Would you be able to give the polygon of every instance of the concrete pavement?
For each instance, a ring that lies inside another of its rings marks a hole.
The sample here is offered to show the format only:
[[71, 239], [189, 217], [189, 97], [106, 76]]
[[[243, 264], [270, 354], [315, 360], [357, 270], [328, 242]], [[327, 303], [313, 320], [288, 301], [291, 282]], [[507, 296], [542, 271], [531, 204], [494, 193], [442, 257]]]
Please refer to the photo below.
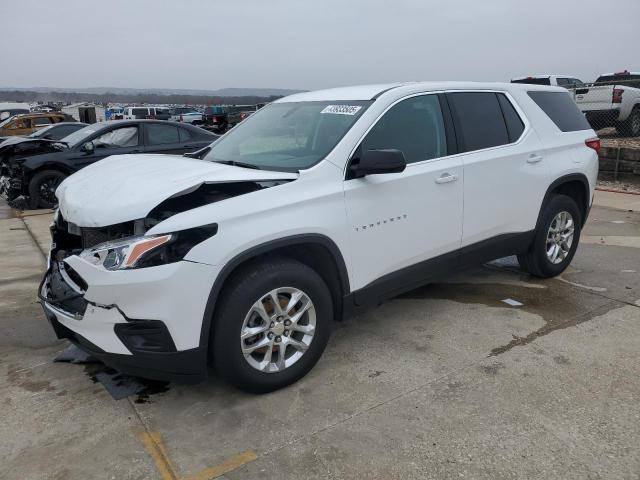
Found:
[[[581, 245], [571, 268], [559, 278], [541, 281], [521, 274], [512, 258], [469, 270], [407, 294], [337, 326], [326, 352], [312, 373], [293, 386], [265, 396], [246, 395], [213, 378], [197, 386], [170, 385], [166, 392], [116, 401], [79, 365], [52, 363], [52, 358], [67, 345], [54, 337], [34, 299], [46, 249], [49, 216], [33, 212], [25, 217], [0, 219], [0, 362], [0, 391], [5, 414], [0, 425], [0, 478], [14, 479], [159, 478], [165, 479], [342, 478], [444, 478], [637, 479], [640, 469], [640, 358], [637, 347], [640, 329], [640, 253], [634, 243], [640, 236], [640, 204], [628, 196], [598, 192], [590, 218], [584, 238], [626, 238], [615, 244], [590, 240]], [[503, 301], [511, 299], [523, 304], [514, 308]]]

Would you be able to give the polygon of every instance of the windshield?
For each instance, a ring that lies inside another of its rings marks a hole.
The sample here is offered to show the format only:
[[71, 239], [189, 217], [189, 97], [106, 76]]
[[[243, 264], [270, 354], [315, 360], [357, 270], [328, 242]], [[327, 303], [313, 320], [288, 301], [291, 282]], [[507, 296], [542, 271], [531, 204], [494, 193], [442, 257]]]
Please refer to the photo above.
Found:
[[97, 125], [89, 125], [72, 133], [61, 139], [61, 142], [67, 143], [69, 147], [74, 147], [82, 143], [85, 138], [90, 135], [101, 129], [101, 127]]
[[205, 159], [210, 161], [235, 162], [252, 165], [262, 169], [293, 172], [310, 167], [322, 160], [334, 147], [371, 103], [371, 101], [344, 101], [273, 103], [258, 111], [213, 144]]
[[52, 129], [55, 125], [51, 125], [36, 131], [29, 135], [28, 136], [28, 137], [33, 138], [38, 138], [43, 136], [47, 134], [48, 131]]

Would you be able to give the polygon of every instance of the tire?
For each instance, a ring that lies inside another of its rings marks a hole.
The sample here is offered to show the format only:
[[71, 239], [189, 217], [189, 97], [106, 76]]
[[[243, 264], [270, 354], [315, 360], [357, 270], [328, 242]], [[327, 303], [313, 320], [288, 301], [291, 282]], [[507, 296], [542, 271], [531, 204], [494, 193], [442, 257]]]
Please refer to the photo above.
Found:
[[616, 125], [616, 129], [620, 135], [631, 137], [636, 137], [640, 136], [640, 107], [636, 106], [632, 111], [627, 120], [623, 121]]
[[30, 181], [28, 189], [30, 198], [29, 201], [31, 208], [55, 208], [58, 202], [55, 196], [55, 191], [60, 184], [68, 175], [58, 170], [44, 170], [35, 174]]
[[[308, 373], [319, 359], [325, 348], [331, 333], [333, 320], [333, 303], [328, 287], [317, 273], [306, 265], [291, 259], [282, 258], [249, 265], [233, 275], [224, 289], [219, 307], [216, 311], [210, 344], [211, 358], [219, 375], [228, 382], [243, 390], [253, 393], [263, 393], [277, 390], [293, 383]], [[297, 326], [290, 326], [291, 330], [283, 330], [303, 305], [308, 305], [307, 299], [311, 301], [311, 307], [303, 313]], [[269, 293], [277, 291], [278, 303], [284, 311], [284, 318], [278, 317]], [[288, 303], [296, 291], [306, 295], [287, 312]], [[241, 332], [246, 328], [261, 330], [257, 334], [241, 340]], [[280, 350], [286, 341], [285, 356], [281, 359]], [[268, 345], [256, 349], [247, 356], [247, 352], [259, 345]], [[263, 307], [263, 315], [258, 314], [257, 304]], [[306, 345], [307, 349], [301, 349], [300, 344]], [[316, 328], [311, 328], [314, 319]], [[303, 329], [311, 334], [296, 330]], [[295, 292], [282, 292], [287, 289]]]
[[[571, 197], [561, 194], [557, 194], [552, 196], [543, 207], [541, 220], [535, 234], [532, 244], [527, 252], [518, 256], [518, 260], [522, 268], [537, 277], [548, 278], [561, 274], [570, 264], [575, 253], [579, 242], [582, 224], [582, 215], [576, 203]], [[567, 235], [569, 228], [562, 228], [562, 218], [568, 219], [567, 226], [570, 220], [573, 227], [573, 235], [570, 243], [563, 240]], [[554, 233], [550, 231], [552, 223], [563, 231]], [[558, 240], [557, 249], [554, 248], [555, 241], [552, 237], [548, 244], [548, 236], [555, 236]], [[570, 215], [568, 217], [559, 217], [562, 213]]]

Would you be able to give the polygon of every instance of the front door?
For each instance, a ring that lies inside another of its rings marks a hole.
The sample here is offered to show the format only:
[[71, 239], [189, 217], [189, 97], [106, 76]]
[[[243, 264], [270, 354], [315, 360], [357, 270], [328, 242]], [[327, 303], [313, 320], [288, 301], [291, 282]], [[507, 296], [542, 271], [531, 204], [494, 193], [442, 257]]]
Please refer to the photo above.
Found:
[[142, 137], [139, 131], [139, 127], [135, 125], [128, 125], [112, 129], [101, 134], [92, 140], [94, 148], [92, 152], [86, 152], [79, 148], [77, 152], [77, 156], [74, 160], [74, 166], [79, 169], [108, 156], [136, 153], [142, 153]]
[[362, 140], [354, 157], [364, 150], [397, 149], [404, 153], [407, 166], [403, 172], [368, 176], [344, 181], [344, 187], [347, 216], [350, 230], [351, 264], [354, 274], [352, 290], [370, 287], [356, 294], [356, 303], [367, 303], [371, 297], [393, 293], [421, 283], [442, 267], [455, 263], [462, 236], [463, 192], [463, 170], [460, 158], [449, 156], [444, 119], [438, 94], [428, 94], [407, 98], [395, 104], [382, 116]]

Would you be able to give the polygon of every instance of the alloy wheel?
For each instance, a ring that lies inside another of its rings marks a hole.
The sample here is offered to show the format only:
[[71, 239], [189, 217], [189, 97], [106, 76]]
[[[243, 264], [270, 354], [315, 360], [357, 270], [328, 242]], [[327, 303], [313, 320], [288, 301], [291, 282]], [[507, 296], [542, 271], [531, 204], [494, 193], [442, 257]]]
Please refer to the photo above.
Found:
[[575, 227], [574, 219], [570, 213], [565, 211], [560, 211], [554, 218], [551, 223], [547, 233], [546, 244], [546, 252], [547, 258], [551, 263], [556, 265], [562, 263], [569, 253], [573, 242]]
[[314, 337], [316, 326], [316, 310], [309, 296], [299, 289], [292, 287], [280, 287], [265, 294], [254, 303], [245, 317], [240, 334], [241, 349], [245, 359], [254, 369], [267, 373], [275, 373], [283, 371], [298, 361], [308, 349]]

